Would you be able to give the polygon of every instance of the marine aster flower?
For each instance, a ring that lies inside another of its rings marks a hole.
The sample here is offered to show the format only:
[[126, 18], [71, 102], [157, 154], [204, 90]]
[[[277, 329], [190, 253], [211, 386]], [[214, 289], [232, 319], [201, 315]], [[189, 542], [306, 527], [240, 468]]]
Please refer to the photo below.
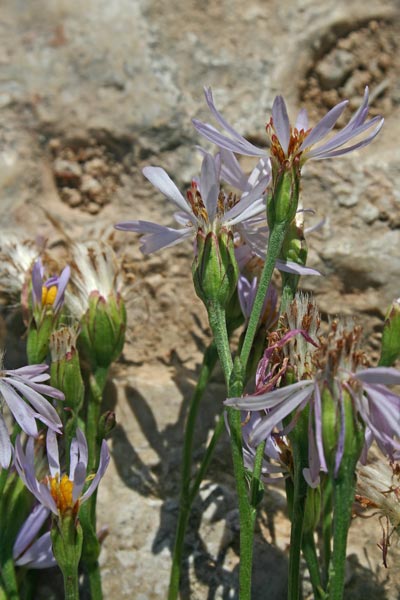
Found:
[[[77, 429], [75, 438], [71, 441], [70, 454], [70, 464], [69, 475], [61, 472], [58, 447], [56, 434], [49, 428], [46, 439], [46, 445], [49, 468], [49, 474], [40, 481], [36, 478], [34, 460], [34, 440], [29, 438], [24, 452], [20, 436], [17, 437], [15, 448], [15, 466], [24, 484], [43, 506], [47, 507], [55, 516], [61, 516], [70, 513], [77, 515], [81, 504], [87, 500], [95, 491], [107, 468], [110, 458], [107, 443], [103, 440], [101, 447], [98, 471], [93, 478], [87, 478], [88, 450], [86, 439], [81, 430]], [[86, 491], [82, 494], [85, 484], [88, 479], [92, 481]]]
[[[310, 485], [317, 485], [320, 470], [328, 472], [322, 436], [322, 395], [327, 385], [336, 406], [336, 412], [341, 423], [335, 456], [335, 474], [337, 473], [343, 456], [344, 430], [343, 402], [345, 393], [350, 396], [353, 407], [354, 415], [364, 423], [365, 431], [365, 440], [364, 457], [373, 437], [384, 453], [394, 460], [400, 454], [400, 444], [397, 440], [400, 436], [400, 397], [385, 386], [400, 383], [400, 372], [393, 368], [380, 367], [364, 368], [364, 356], [357, 348], [361, 332], [357, 327], [351, 330], [337, 328], [333, 322], [331, 334], [312, 355], [312, 363], [302, 367], [302, 379], [290, 385], [239, 398], [230, 398], [224, 403], [241, 410], [254, 411], [265, 411], [259, 424], [254, 429], [251, 442], [255, 447], [263, 440], [268, 438], [275, 429], [284, 434], [295, 426], [297, 414], [309, 405], [309, 468], [304, 474]], [[291, 415], [291, 421], [287, 426], [283, 428], [282, 421]]]
[[19, 531], [13, 547], [13, 556], [15, 565], [27, 568], [36, 569], [44, 569], [53, 567], [57, 565], [52, 549], [52, 543], [50, 535], [50, 531], [48, 531], [37, 538], [39, 532], [50, 515], [50, 510], [44, 506], [38, 504], [32, 511]]
[[[297, 161], [300, 167], [308, 160], [315, 160], [340, 156], [369, 144], [376, 136], [382, 127], [384, 119], [378, 115], [367, 122], [369, 90], [366, 86], [362, 104], [344, 128], [325, 141], [323, 141], [333, 128], [349, 102], [345, 100], [335, 106], [319, 121], [315, 127], [310, 128], [306, 109], [301, 109], [298, 115], [294, 126], [290, 125], [289, 119], [285, 102], [282, 96], [277, 96], [273, 102], [272, 117], [267, 126], [267, 132], [270, 138], [272, 164], [276, 163], [280, 165]], [[193, 119], [193, 124], [199, 133], [218, 146], [239, 154], [264, 158], [268, 156], [266, 151], [252, 144], [234, 130], [216, 109], [213, 98], [211, 88], [205, 88], [205, 97], [209, 108], [216, 121], [228, 135], [223, 134], [210, 124]], [[360, 139], [367, 132], [369, 133]]]
[[60, 400], [64, 400], [64, 393], [44, 383], [51, 377], [47, 372], [48, 366], [43, 364], [22, 367], [14, 370], [0, 370], [0, 466], [4, 468], [8, 467], [11, 459], [12, 449], [8, 431], [2, 413], [3, 401], [6, 403], [13, 416], [24, 432], [30, 436], [37, 437], [38, 433], [36, 419], [41, 421], [54, 431], [60, 433], [62, 426], [61, 420], [56, 410], [44, 396]]
[[246, 180], [241, 179], [241, 188], [242, 193], [239, 198], [233, 194], [226, 194], [220, 190], [220, 180], [224, 171], [219, 153], [215, 157], [205, 151], [199, 181], [193, 180], [185, 198], [164, 170], [159, 167], [145, 167], [142, 172], [150, 182], [181, 210], [174, 215], [176, 221], [184, 228], [176, 229], [141, 220], [120, 223], [114, 226], [120, 230], [131, 231], [144, 234], [141, 240], [141, 249], [144, 254], [149, 254], [158, 250], [176, 245], [185, 239], [191, 237], [200, 229], [205, 235], [211, 231], [217, 234], [223, 228], [231, 230], [238, 224], [242, 224], [259, 215], [265, 211], [264, 193], [270, 181], [270, 170], [268, 161], [261, 161]]

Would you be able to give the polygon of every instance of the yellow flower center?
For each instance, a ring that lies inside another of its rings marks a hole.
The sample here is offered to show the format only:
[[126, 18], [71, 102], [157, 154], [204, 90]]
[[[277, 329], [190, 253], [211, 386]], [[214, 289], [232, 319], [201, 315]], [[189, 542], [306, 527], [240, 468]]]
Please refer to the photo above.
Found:
[[66, 474], [62, 475], [61, 480], [58, 474], [56, 476], [47, 478], [47, 483], [49, 486], [50, 492], [56, 504], [60, 514], [64, 514], [68, 510], [76, 510], [79, 504], [79, 500], [74, 503], [73, 498], [73, 491], [74, 483], [70, 480]]
[[57, 294], [58, 288], [56, 285], [53, 285], [48, 288], [45, 286], [42, 287], [42, 306], [52, 306], [55, 300]]

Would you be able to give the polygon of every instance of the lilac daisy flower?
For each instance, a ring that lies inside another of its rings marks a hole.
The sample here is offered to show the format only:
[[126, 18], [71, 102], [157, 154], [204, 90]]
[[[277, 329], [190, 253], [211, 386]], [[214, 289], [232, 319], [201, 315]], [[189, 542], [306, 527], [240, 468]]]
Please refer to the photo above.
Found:
[[[350, 397], [353, 408], [354, 416], [364, 424], [365, 432], [365, 444], [363, 456], [374, 438], [379, 446], [392, 460], [400, 455], [400, 444], [397, 440], [400, 436], [400, 396], [391, 391], [386, 385], [400, 384], [400, 372], [393, 368], [380, 367], [364, 368], [366, 358], [358, 349], [361, 330], [356, 327], [350, 331], [338, 328], [333, 322], [331, 333], [326, 340], [321, 340], [321, 346], [312, 354], [312, 362], [302, 365], [302, 379], [296, 383], [261, 393], [240, 398], [230, 398], [225, 403], [238, 409], [252, 411], [265, 411], [259, 424], [254, 429], [251, 442], [255, 447], [276, 429], [282, 433], [287, 433], [295, 426], [298, 414], [307, 406], [309, 407], [309, 469], [303, 474], [311, 486], [318, 485], [320, 471], [328, 471], [324, 448], [322, 429], [323, 393], [328, 389], [335, 404], [337, 417], [340, 424], [337, 444], [334, 460], [334, 473], [337, 474], [343, 457], [345, 433], [344, 424], [344, 396]], [[281, 422], [291, 416], [289, 424], [284, 428]]]
[[32, 511], [21, 528], [18, 534], [13, 547], [13, 557], [16, 566], [34, 569], [44, 569], [53, 567], [57, 565], [52, 549], [52, 542], [49, 530], [38, 538], [37, 536], [49, 516], [51, 511], [46, 507], [38, 504]]
[[[17, 437], [15, 448], [15, 466], [24, 484], [44, 507], [48, 508], [53, 514], [61, 517], [67, 513], [78, 514], [80, 505], [88, 499], [95, 491], [109, 464], [110, 456], [106, 441], [102, 441], [98, 471], [93, 477], [87, 477], [88, 453], [86, 438], [79, 428], [76, 432], [76, 437], [72, 440], [70, 450], [70, 466], [69, 475], [61, 472], [57, 439], [55, 433], [49, 428], [46, 439], [46, 445], [49, 468], [49, 474], [40, 481], [36, 477], [34, 459], [34, 440], [29, 438], [26, 445], [26, 451], [23, 450], [20, 436]], [[83, 489], [87, 480], [92, 480], [86, 491], [82, 494]]]
[[45, 308], [52, 307], [53, 313], [58, 313], [62, 307], [64, 300], [65, 291], [70, 275], [70, 267], [66, 266], [63, 270], [60, 276], [53, 276], [46, 280], [44, 278], [44, 267], [40, 258], [35, 261], [32, 271], [32, 298], [34, 310], [41, 310]]
[[[238, 297], [241, 310], [247, 324], [251, 314], [255, 298], [257, 292], [258, 278], [254, 277], [251, 282], [244, 275], [240, 275], [238, 281]], [[265, 298], [261, 316], [261, 320], [264, 325], [265, 330], [270, 330], [276, 325], [278, 318], [277, 306], [278, 300], [278, 295], [273, 285], [270, 285]]]
[[144, 254], [149, 254], [161, 249], [173, 246], [190, 237], [199, 230], [206, 234], [212, 231], [217, 234], [222, 229], [233, 230], [237, 225], [246, 222], [265, 211], [265, 204], [264, 193], [270, 181], [270, 170], [268, 161], [262, 161], [256, 168], [247, 180], [241, 182], [241, 188], [242, 193], [239, 199], [234, 194], [226, 194], [220, 190], [220, 181], [223, 170], [220, 153], [214, 157], [205, 151], [199, 181], [193, 181], [185, 199], [181, 193], [165, 171], [159, 167], [145, 167], [142, 172], [150, 182], [181, 210], [174, 215], [176, 221], [183, 226], [180, 230], [145, 221], [131, 221], [120, 223], [114, 226], [119, 230], [130, 231], [143, 234], [141, 249]]
[[[293, 128], [290, 123], [285, 102], [282, 96], [277, 96], [273, 102], [272, 117], [267, 127], [267, 131], [270, 137], [272, 163], [276, 162], [280, 165], [297, 160], [301, 166], [307, 160], [316, 160], [340, 156], [369, 144], [379, 132], [385, 120], [378, 115], [367, 122], [369, 91], [366, 86], [362, 104], [344, 128], [324, 141], [335, 125], [349, 101], [344, 100], [331, 109], [318, 123], [314, 128], [310, 128], [306, 109], [301, 109]], [[211, 88], [205, 88], [205, 95], [206, 101], [211, 112], [217, 122], [228, 135], [223, 134], [210, 124], [194, 119], [193, 123], [198, 132], [207, 139], [219, 146], [238, 154], [266, 158], [268, 153], [249, 142], [233, 129], [216, 109], [212, 95]]]
[[6, 469], [10, 463], [12, 452], [11, 442], [5, 421], [2, 414], [2, 403], [5, 402], [16, 421], [27, 435], [37, 437], [38, 433], [36, 418], [42, 422], [54, 431], [60, 433], [62, 426], [61, 420], [56, 410], [44, 396], [64, 401], [64, 393], [44, 383], [50, 378], [47, 365], [40, 364], [22, 367], [14, 370], [0, 370], [0, 466]]

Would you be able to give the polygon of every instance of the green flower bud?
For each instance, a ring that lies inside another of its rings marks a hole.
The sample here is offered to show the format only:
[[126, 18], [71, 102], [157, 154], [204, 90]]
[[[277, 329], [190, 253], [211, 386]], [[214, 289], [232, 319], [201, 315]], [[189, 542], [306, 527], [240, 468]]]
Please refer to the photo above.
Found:
[[116, 419], [115, 412], [111, 411], [107, 411], [100, 417], [99, 426], [99, 437], [102, 439], [107, 439], [116, 426]]
[[98, 291], [93, 291], [89, 297], [89, 308], [82, 318], [81, 323], [81, 332], [78, 339], [80, 349], [92, 368], [100, 367], [104, 368], [108, 368], [112, 362], [118, 358], [123, 348], [125, 339], [126, 323], [126, 312], [125, 305], [120, 295], [110, 294], [106, 300]]
[[384, 325], [382, 336], [381, 358], [380, 356], [379, 366], [392, 366], [400, 355], [400, 298], [393, 302], [387, 314]]
[[51, 334], [50, 341], [50, 348], [52, 361], [51, 368], [51, 379], [52, 385], [63, 392], [65, 396], [64, 406], [72, 409], [77, 415], [82, 406], [84, 397], [85, 389], [81, 373], [79, 357], [77, 349], [77, 332], [76, 328], [64, 327]]
[[268, 224], [271, 229], [276, 225], [284, 223], [290, 223], [295, 217], [298, 205], [300, 188], [300, 171], [297, 165], [291, 165], [288, 169], [282, 168], [278, 173], [275, 179], [272, 194], [269, 196], [267, 204], [267, 212]]
[[192, 272], [195, 290], [200, 299], [204, 302], [205, 306], [217, 305], [221, 307], [226, 308], [236, 288], [238, 279], [238, 268], [234, 252], [233, 234], [223, 229], [217, 236], [214, 232], [210, 232], [206, 235], [199, 229], [197, 236], [197, 255], [193, 262]]

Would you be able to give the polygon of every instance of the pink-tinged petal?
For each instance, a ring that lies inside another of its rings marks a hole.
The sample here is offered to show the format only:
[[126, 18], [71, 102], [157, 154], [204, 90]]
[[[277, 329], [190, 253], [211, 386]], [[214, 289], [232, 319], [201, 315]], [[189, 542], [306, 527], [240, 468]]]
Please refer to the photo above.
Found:
[[8, 431], [3, 417], [0, 411], [0, 467], [6, 469], [9, 467], [12, 455], [12, 448]]
[[28, 435], [33, 437], [37, 437], [38, 433], [34, 412], [31, 408], [12, 388], [6, 385], [0, 380], [0, 393], [4, 398], [11, 412], [23, 431]]
[[13, 380], [9, 379], [9, 383], [13, 385], [26, 399], [36, 410], [40, 415], [47, 419], [47, 422], [51, 423], [57, 428], [62, 427], [62, 422], [55, 408], [44, 397], [29, 386], [22, 382], [15, 379]]
[[392, 385], [400, 384], [400, 371], [394, 368], [390, 367], [374, 367], [357, 371], [354, 375], [355, 378], [365, 383], [371, 384], [375, 384]]
[[208, 214], [209, 222], [212, 223], [215, 218], [217, 207], [217, 203], [219, 192], [219, 181], [216, 166], [214, 159], [210, 154], [206, 153], [203, 159], [200, 180], [200, 192]]
[[280, 144], [284, 152], [285, 156], [287, 156], [290, 139], [290, 124], [286, 106], [285, 102], [282, 96], [277, 96], [274, 100], [272, 108], [272, 123]]
[[142, 172], [149, 181], [162, 193], [169, 199], [175, 203], [179, 208], [188, 214], [193, 215], [187, 202], [175, 184], [166, 172], [161, 167], [155, 167], [149, 166], [144, 168]]
[[51, 535], [50, 532], [46, 532], [34, 542], [30, 548], [18, 559], [14, 562], [18, 566], [24, 566], [25, 568], [36, 569], [47, 569], [57, 565], [53, 552], [52, 547]]
[[34, 306], [41, 306], [42, 302], [42, 292], [44, 269], [40, 258], [38, 258], [34, 264], [32, 271], [32, 298]]
[[51, 476], [55, 477], [60, 474], [60, 466], [58, 446], [57, 438], [55, 433], [50, 429], [48, 429], [46, 437], [46, 441], [47, 457]]
[[31, 512], [30, 514], [19, 531], [13, 547], [13, 558], [16, 559], [29, 547], [36, 536], [39, 532], [50, 513], [49, 509], [41, 505], [37, 505]]
[[307, 111], [304, 107], [299, 112], [296, 120], [295, 127], [296, 128], [298, 132], [302, 131], [307, 131], [309, 128], [309, 121]]
[[69, 280], [71, 271], [69, 266], [67, 265], [63, 270], [58, 280], [57, 292], [56, 297], [54, 301], [53, 307], [55, 311], [58, 311], [61, 307], [63, 303], [65, 291], [67, 285]]
[[[241, 409], [250, 411], [255, 410], [271, 409], [275, 407], [283, 401], [287, 402], [292, 397], [304, 391], [311, 395], [313, 387], [313, 381], [299, 381], [299, 382], [258, 395], [251, 396], [253, 395], [235, 398], [229, 398], [223, 403], [226, 405]], [[297, 403], [300, 404], [302, 400]]]
[[110, 459], [110, 454], [105, 440], [103, 440], [100, 453], [100, 458], [98, 470], [88, 489], [86, 491], [81, 498], [81, 504], [85, 501], [91, 496], [98, 486], [101, 479], [104, 475], [108, 466]]
[[332, 129], [343, 112], [344, 109], [348, 103], [348, 101], [344, 100], [331, 109], [318, 123], [312, 130], [302, 143], [300, 147], [301, 151], [306, 149], [315, 144], [325, 137]]

